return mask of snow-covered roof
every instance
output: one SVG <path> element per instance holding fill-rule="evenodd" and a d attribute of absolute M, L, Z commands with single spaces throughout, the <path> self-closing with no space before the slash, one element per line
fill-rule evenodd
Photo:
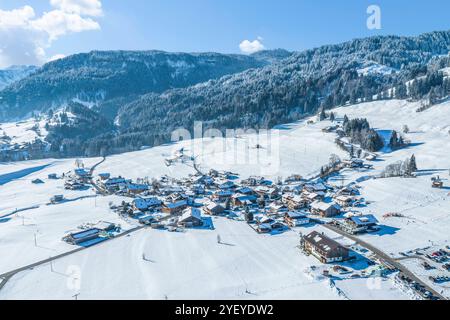
<path fill-rule="evenodd" d="M 93 227 L 101 230 L 107 230 L 115 227 L 115 224 L 110 222 L 102 221 L 100 221 L 93 226 Z"/>
<path fill-rule="evenodd" d="M 292 219 L 300 219 L 307 218 L 306 215 L 303 214 L 298 212 L 289 212 L 285 214 L 287 215 L 287 216 Z"/>
<path fill-rule="evenodd" d="M 377 224 L 378 222 L 378 220 L 372 215 L 365 215 L 363 216 L 354 216 L 350 218 L 355 224 L 363 226 L 366 225 L 370 225 Z"/>
<path fill-rule="evenodd" d="M 148 190 L 149 188 L 149 186 L 144 184 L 137 184 L 129 183 L 127 186 L 128 189 L 131 190 Z"/>
<path fill-rule="evenodd" d="M 117 184 L 124 183 L 127 181 L 123 178 L 110 178 L 104 182 L 106 183 L 104 184 L 108 185 L 112 185 Z"/>
<path fill-rule="evenodd" d="M 197 208 L 188 208 L 184 210 L 182 215 L 180 218 L 180 220 L 181 222 L 192 217 L 193 218 L 200 220 L 201 220 L 201 211 Z"/>
<path fill-rule="evenodd" d="M 320 201 L 316 201 L 311 204 L 311 208 L 316 210 L 325 211 L 329 210 L 330 208 L 335 207 L 336 209 L 340 209 L 340 206 L 334 203 L 327 203 Z"/>
<path fill-rule="evenodd" d="M 148 207 L 160 205 L 162 204 L 162 201 L 159 199 L 155 197 L 150 197 L 148 198 L 138 198 L 134 200 L 133 199 L 133 203 L 137 209 L 147 209 Z"/>
<path fill-rule="evenodd" d="M 220 204 L 216 203 L 211 201 L 212 202 L 210 202 L 206 204 L 206 208 L 209 210 L 214 210 L 216 208 L 223 208 Z"/>
<path fill-rule="evenodd" d="M 236 191 L 240 193 L 245 194 L 253 193 L 253 190 L 251 188 L 247 187 L 243 187 L 236 190 Z"/>
<path fill-rule="evenodd" d="M 187 201 L 186 200 L 182 200 L 177 202 L 171 203 L 166 203 L 165 206 L 170 209 L 173 209 L 187 205 Z"/>
<path fill-rule="evenodd" d="M 235 186 L 234 182 L 230 181 L 226 181 L 226 182 L 219 185 L 219 188 L 223 189 L 227 189 L 232 188 Z"/>
<path fill-rule="evenodd" d="M 74 233 L 70 234 L 73 239 L 80 239 L 97 234 L 101 231 L 100 230 L 96 228 L 91 228 L 93 229 L 90 229 Z"/>
<path fill-rule="evenodd" d="M 265 216 L 260 216 L 255 219 L 261 224 L 263 224 L 270 223 L 274 221 L 272 218 Z"/>
<path fill-rule="evenodd" d="M 216 192 L 215 195 L 220 196 L 232 196 L 234 193 L 231 191 L 226 190 L 223 190 Z"/>
<path fill-rule="evenodd" d="M 308 184 L 303 187 L 306 188 L 308 190 L 315 191 L 313 192 L 326 191 L 327 189 L 327 187 L 322 183 L 317 183 L 313 184 Z"/>
<path fill-rule="evenodd" d="M 341 195 L 335 198 L 338 201 L 348 202 L 354 199 L 352 198 L 354 197 Z"/>
<path fill-rule="evenodd" d="M 257 199 L 257 197 L 253 195 L 245 195 L 241 194 L 237 194 L 232 196 L 235 199 L 237 199 L 242 202 L 247 201 L 256 201 Z"/>
<path fill-rule="evenodd" d="M 312 244 L 316 247 L 321 249 L 327 253 L 342 247 L 339 243 L 328 237 L 327 236 L 316 231 L 311 232 L 311 233 L 304 237 L 305 240 Z"/>

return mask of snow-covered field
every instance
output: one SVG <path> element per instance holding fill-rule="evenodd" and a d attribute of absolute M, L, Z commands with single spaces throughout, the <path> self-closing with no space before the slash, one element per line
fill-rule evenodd
<path fill-rule="evenodd" d="M 18 122 L 10 123 L 6 123 L 0 124 L 0 138 L 5 135 L 11 138 L 10 145 L 19 144 L 30 143 L 38 139 L 43 139 L 47 134 L 47 130 L 45 129 L 46 121 L 44 120 L 39 121 L 34 119 L 30 119 L 30 120 Z"/>
<path fill-rule="evenodd" d="M 258 299 L 361 299 L 374 297 L 383 298 L 383 290 L 391 293 L 384 298 L 407 299 L 407 294 L 395 288 L 393 282 L 387 281 L 381 288 L 377 288 L 378 296 L 367 284 L 367 279 L 350 280 L 341 293 L 331 285 L 328 279 L 312 277 L 306 271 L 307 266 L 319 264 L 315 258 L 303 256 L 297 247 L 299 238 L 296 232 L 288 232 L 277 236 L 259 235 L 246 224 L 239 221 L 218 218 L 213 221 L 216 230 L 190 230 L 185 233 L 171 233 L 147 229 L 67 257 L 53 263 L 53 272 L 48 264 L 20 274 L 12 279 L 0 293 L 0 299 L 18 298 L 71 299 L 74 294 L 81 293 L 79 299 Z M 223 244 L 217 244 L 216 237 L 220 234 Z M 74 283 L 80 283 L 80 288 L 74 289 Z M 141 258 L 145 253 L 146 261 Z"/>
<path fill-rule="evenodd" d="M 312 276 L 307 270 L 313 265 L 321 265 L 315 258 L 304 256 L 297 247 L 300 237 L 293 231 L 274 236 L 258 234 L 245 223 L 224 218 L 213 218 L 214 230 L 188 230 L 182 233 L 172 233 L 145 229 L 82 251 L 45 265 L 17 274 L 0 291 L 0 299 L 71 299 L 74 294 L 80 293 L 79 299 L 198 299 L 319 299 L 407 299 L 412 298 L 390 279 L 384 280 L 374 289 L 365 279 L 348 279 L 336 281 L 332 285 L 327 278 Z M 400 253 L 424 247 L 441 248 L 450 242 L 450 189 L 432 189 L 430 178 L 437 175 L 447 179 L 450 165 L 450 103 L 435 106 L 421 113 L 415 111 L 421 104 L 401 101 L 380 101 L 335 109 L 338 117 L 366 117 L 377 130 L 401 130 L 405 124 L 411 131 L 404 136 L 413 143 L 409 148 L 380 154 L 379 160 L 374 162 L 374 170 L 361 172 L 345 171 L 345 184 L 362 177 L 375 175 L 389 164 L 416 154 L 419 171 L 417 179 L 371 179 L 360 183 L 362 196 L 370 203 L 359 211 L 374 214 L 383 226 L 379 233 L 360 237 L 394 257 L 401 257 Z M 130 229 L 135 223 L 122 220 L 108 208 L 108 203 L 122 201 L 117 197 L 90 197 L 76 201 L 77 197 L 96 195 L 92 190 L 72 192 L 63 190 L 63 180 L 46 180 L 48 173 L 62 173 L 73 169 L 75 160 L 42 160 L 10 164 L 0 164 L 0 274 L 75 248 L 61 241 L 62 235 L 82 224 L 104 220 L 121 224 L 124 229 Z M 165 175 L 180 178 L 196 171 L 189 163 L 166 166 L 164 160 L 183 146 L 186 153 L 194 156 L 200 170 L 228 170 L 238 173 L 243 178 L 253 175 L 261 175 L 273 179 L 298 174 L 308 177 L 316 175 L 332 153 L 345 157 L 345 153 L 334 144 L 335 134 L 322 132 L 328 121 L 312 124 L 303 121 L 273 129 L 270 143 L 253 135 L 239 135 L 235 138 L 198 139 L 110 157 L 96 169 L 96 173 L 105 172 L 133 179 Z M 75 201 L 53 206 L 45 205 L 54 194 L 62 194 Z M 32 206 L 40 207 L 1 219 L 14 210 Z M 402 213 L 406 217 L 383 219 L 383 214 Z M 101 159 L 83 159 L 88 168 Z M 44 185 L 32 185 L 31 180 L 37 178 L 45 180 Z M 217 234 L 228 244 L 217 245 Z M 312 228 L 304 228 L 297 231 L 310 232 Z M 81 288 L 73 289 L 78 280 Z M 443 180 L 446 186 L 450 185 L 449 180 Z M 36 233 L 37 247 L 33 241 Z"/>

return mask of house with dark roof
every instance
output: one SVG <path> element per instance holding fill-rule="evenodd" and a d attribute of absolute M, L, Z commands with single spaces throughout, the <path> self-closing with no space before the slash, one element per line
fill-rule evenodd
<path fill-rule="evenodd" d="M 344 247 L 334 240 L 316 231 L 314 231 L 309 234 L 301 237 L 301 246 L 304 251 L 314 256 L 318 259 L 323 263 L 328 263 L 339 262 L 344 261 L 349 259 L 349 249 Z"/>

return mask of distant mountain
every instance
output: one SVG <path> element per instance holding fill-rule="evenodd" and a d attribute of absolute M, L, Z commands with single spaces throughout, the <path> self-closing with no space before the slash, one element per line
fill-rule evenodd
<path fill-rule="evenodd" d="M 258 69 L 249 70 L 188 88 L 170 90 L 162 94 L 148 94 L 120 108 L 117 121 L 120 125 L 120 139 L 134 148 L 140 145 L 149 145 L 169 139 L 171 131 L 180 127 L 191 129 L 194 121 L 202 121 L 209 126 L 219 129 L 228 128 L 269 128 L 277 124 L 295 121 L 307 114 L 314 114 L 321 108 L 326 109 L 360 101 L 371 101 L 375 95 L 380 94 L 378 98 L 421 98 L 438 88 L 437 95 L 445 96 L 448 89 L 443 85 L 442 76 L 431 74 L 437 63 L 441 67 L 450 66 L 450 31 L 429 33 L 416 37 L 400 37 L 394 36 L 359 39 L 336 45 L 330 45 L 293 54 L 277 63 Z M 426 80 L 415 83 L 407 96 L 403 83 L 420 76 Z M 398 86 L 397 96 L 388 90 Z"/>
<path fill-rule="evenodd" d="M 45 111 L 51 108 L 57 108 L 73 101 L 97 108 L 113 115 L 115 111 L 123 102 L 149 92 L 162 92 L 172 88 L 182 88 L 226 75 L 266 65 L 265 61 L 251 57 L 240 55 L 228 55 L 213 53 L 170 53 L 159 51 L 95 51 L 88 53 L 75 55 L 48 63 L 29 76 L 4 89 L 0 94 L 0 122 L 8 119 L 25 117 L 31 113 Z M 112 110 L 105 110 L 104 103 Z"/>
<path fill-rule="evenodd" d="M 271 63 L 274 63 L 287 58 L 291 56 L 294 53 L 283 49 L 275 49 L 273 50 L 266 50 L 260 51 L 251 55 L 253 57 L 259 60 L 264 61 Z"/>
<path fill-rule="evenodd" d="M 284 50 L 263 51 L 250 56 L 216 54 L 212 53 L 198 54 L 168 53 L 158 51 L 142 52 L 94 52 L 76 55 L 47 64 L 31 75 L 0 92 L 0 118 L 7 119 L 70 105 L 72 110 L 83 117 L 82 121 L 60 122 L 58 126 L 51 127 L 47 139 L 54 152 L 60 152 L 60 156 L 95 156 L 128 151 L 168 142 L 172 131 L 181 127 L 192 130 L 194 121 L 203 121 L 205 127 L 223 128 L 270 128 L 275 125 L 295 121 L 324 109 L 378 99 L 425 99 L 432 105 L 450 96 L 450 81 L 440 70 L 450 67 L 450 30 L 425 34 L 415 37 L 381 36 L 354 40 L 335 45 L 328 45 L 302 52 L 290 53 Z"/>
<path fill-rule="evenodd" d="M 0 91 L 9 85 L 26 77 L 36 70 L 38 68 L 34 66 L 13 66 L 6 69 L 0 70 Z"/>

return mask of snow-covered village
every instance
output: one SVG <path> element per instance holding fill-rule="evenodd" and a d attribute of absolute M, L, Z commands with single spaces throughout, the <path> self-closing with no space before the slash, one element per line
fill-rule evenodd
<path fill-rule="evenodd" d="M 382 303 L 392 304 L 401 317 L 426 303 L 434 308 L 450 301 L 450 32 L 448 22 L 450 2 L 439 0 L 396 1 L 262 0 L 255 1 L 179 0 L 163 1 L 43 0 L 2 0 L 0 4 L 0 308 L 17 302 L 51 301 L 44 311 L 13 306 L 13 311 L 32 310 L 34 316 L 51 314 L 81 318 L 89 314 L 77 306 L 101 300 L 112 303 L 93 308 L 104 318 L 139 309 L 158 319 L 231 318 L 271 317 L 279 320 L 311 310 L 324 317 L 388 314 Z M 61 300 L 69 306 L 58 313 L 53 306 Z M 366 307 L 360 301 L 383 301 Z"/>
<path fill-rule="evenodd" d="M 221 157 L 236 153 L 235 141 L 246 141 L 239 150 L 250 158 L 265 157 L 267 147 L 257 135 L 192 140 L 120 155 L 101 158 L 28 161 L 2 166 L 1 238 L 0 299 L 18 298 L 73 299 L 74 294 L 81 299 L 184 299 L 197 298 L 237 299 L 448 299 L 450 293 L 448 236 L 450 213 L 450 186 L 448 165 L 448 102 L 421 113 L 416 113 L 417 104 L 400 101 L 383 101 L 344 107 L 275 129 L 273 144 L 279 146 L 280 163 L 275 171 L 267 159 L 246 162 L 218 161 Z M 383 133 L 385 147 L 379 152 L 369 152 L 350 142 L 345 132 L 357 116 L 366 118 L 370 126 Z M 202 155 L 191 154 L 191 150 L 201 150 Z M 393 136 L 403 144 L 394 146 Z M 395 121 L 385 114 L 395 114 Z"/>

